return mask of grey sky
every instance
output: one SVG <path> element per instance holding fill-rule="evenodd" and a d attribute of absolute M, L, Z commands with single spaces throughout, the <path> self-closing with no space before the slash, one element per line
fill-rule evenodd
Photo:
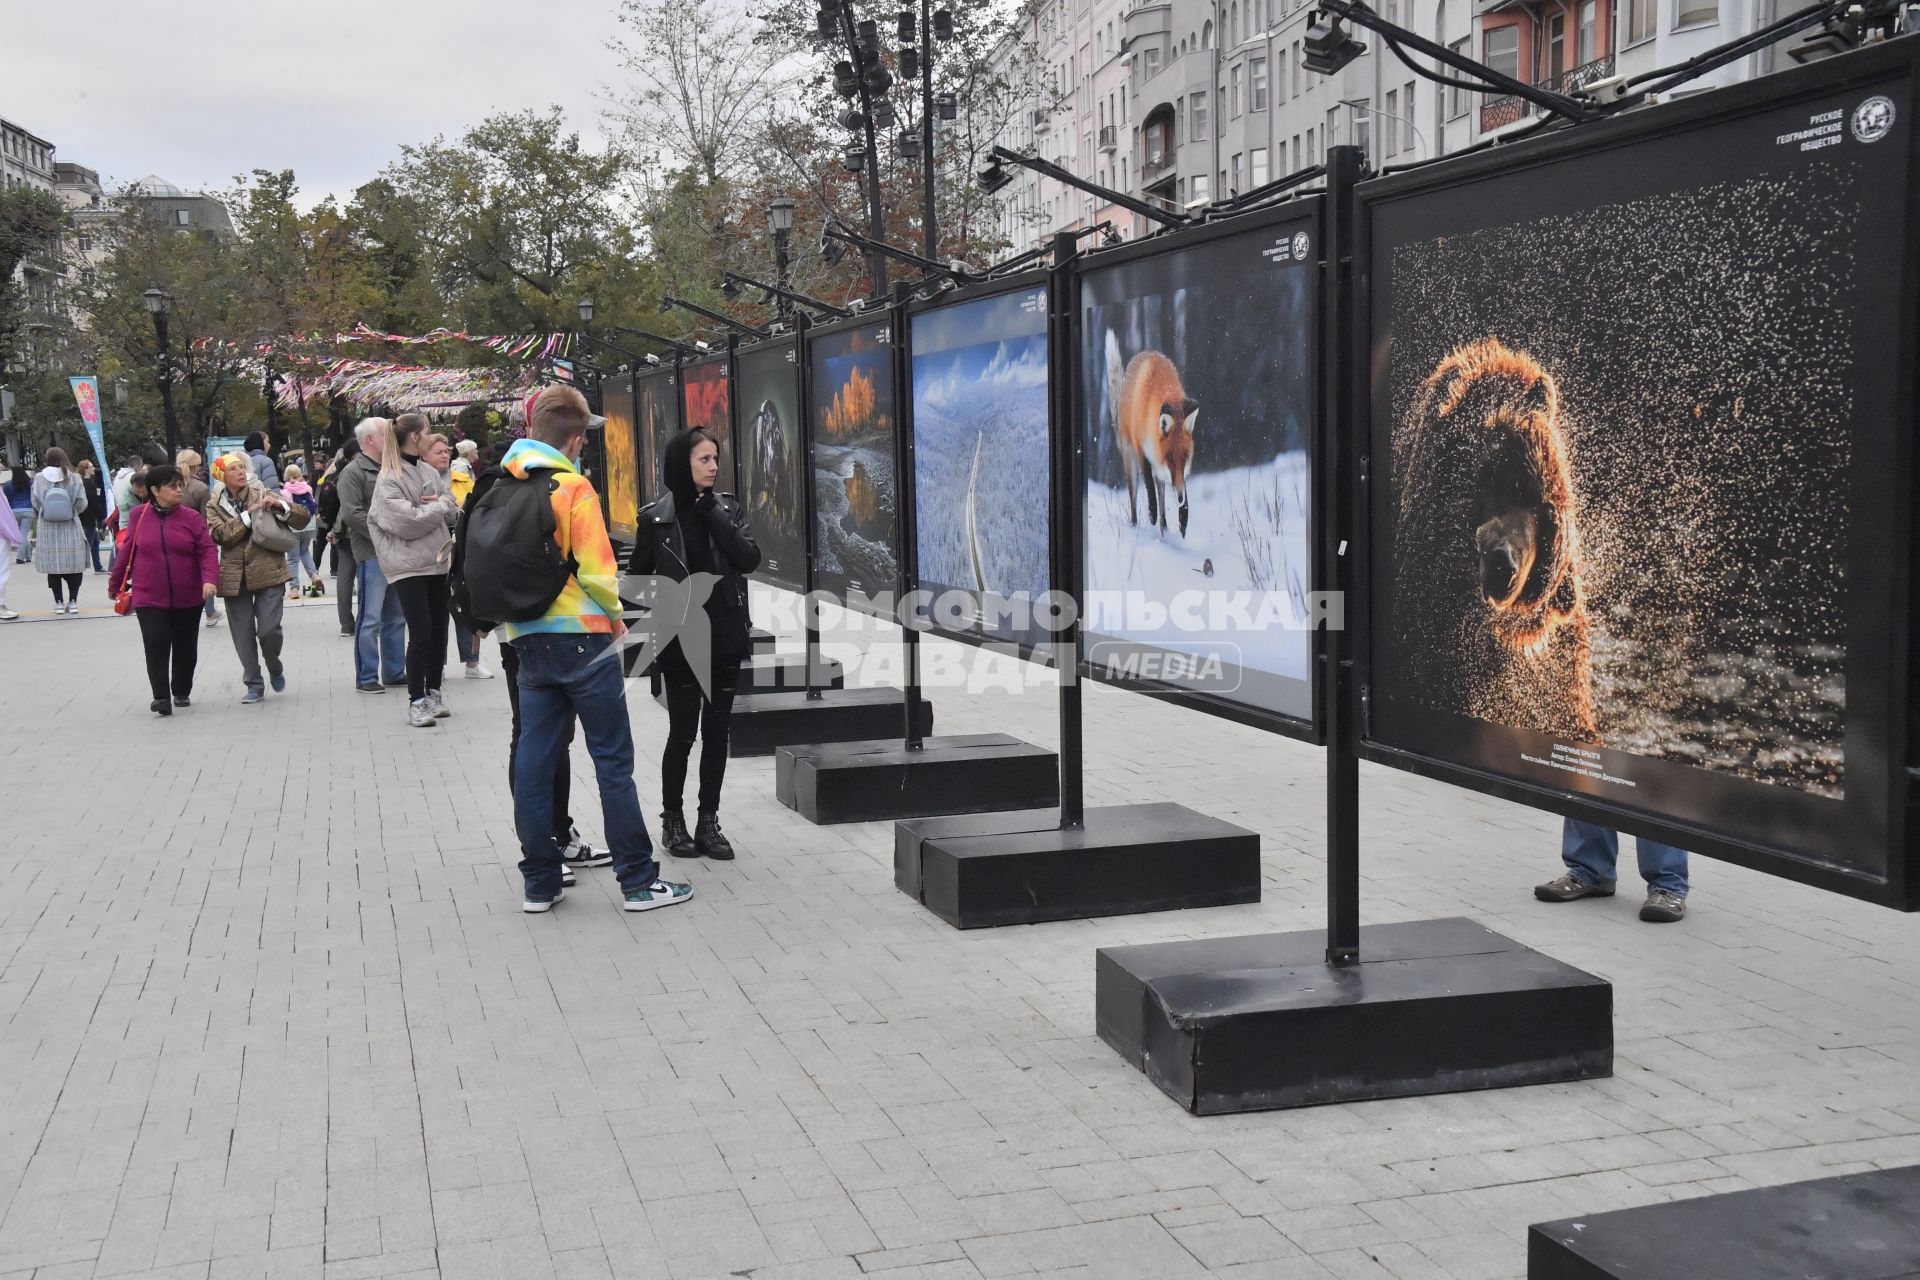
<path fill-rule="evenodd" d="M 56 144 L 56 158 L 93 167 L 112 186 L 154 173 L 186 189 L 221 189 L 250 168 L 295 169 L 306 204 L 330 193 L 342 198 L 397 156 L 399 145 L 457 133 L 495 111 L 558 104 L 591 147 L 600 142 L 600 96 L 617 81 L 620 67 L 609 43 L 619 32 L 616 0 L 332 0 L 324 4 L 271 0 L 0 0 L 0 114 Z"/>

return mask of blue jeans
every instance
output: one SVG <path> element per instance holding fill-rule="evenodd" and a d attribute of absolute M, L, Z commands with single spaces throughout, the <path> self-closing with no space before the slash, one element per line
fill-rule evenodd
<path fill-rule="evenodd" d="M 1615 883 L 1619 844 L 1619 833 L 1609 828 L 1568 818 L 1564 820 L 1562 857 L 1566 868 L 1585 884 L 1606 887 Z M 1636 840 L 1640 874 L 1651 889 L 1665 890 L 1683 898 L 1688 894 L 1688 852 L 1638 836 Z"/>
<path fill-rule="evenodd" d="M 359 607 L 357 618 L 355 651 L 357 684 L 364 686 L 380 682 L 395 684 L 405 680 L 405 620 L 400 598 L 390 590 L 376 558 L 371 557 L 357 563 L 356 591 Z"/>
<path fill-rule="evenodd" d="M 577 716 L 596 773 L 605 833 L 623 893 L 645 888 L 660 874 L 634 782 L 635 760 L 622 665 L 607 634 L 525 634 L 514 639 L 521 728 L 512 787 L 516 830 L 523 856 L 520 864 L 528 900 L 550 901 L 561 888 L 562 854 L 554 839 L 554 770 L 567 748 L 569 726 Z"/>

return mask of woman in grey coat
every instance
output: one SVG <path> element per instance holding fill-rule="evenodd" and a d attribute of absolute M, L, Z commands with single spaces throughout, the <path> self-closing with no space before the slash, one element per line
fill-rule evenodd
<path fill-rule="evenodd" d="M 408 724 L 413 727 L 428 727 L 450 714 L 441 695 L 450 619 L 449 577 L 452 555 L 452 531 L 458 515 L 448 479 L 420 457 L 428 441 L 427 419 L 410 412 L 386 423 L 379 473 L 369 501 L 368 524 L 380 571 L 401 603 L 407 629 L 406 672 L 409 693 Z"/>
<path fill-rule="evenodd" d="M 32 559 L 37 570 L 47 576 L 58 614 L 79 614 L 78 594 L 89 562 L 86 533 L 80 517 L 88 508 L 84 482 L 61 448 L 49 448 L 43 457 L 47 465 L 33 480 L 33 506 L 38 536 Z"/>

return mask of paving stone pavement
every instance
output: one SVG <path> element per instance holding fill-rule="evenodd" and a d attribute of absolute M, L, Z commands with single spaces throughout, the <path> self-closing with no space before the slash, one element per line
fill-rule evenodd
<path fill-rule="evenodd" d="M 1310 748 L 1097 686 L 1086 695 L 1090 803 L 1169 798 L 1257 829 L 1264 838 L 1264 901 L 1254 906 L 958 933 L 893 889 L 888 825 L 811 828 L 772 801 L 770 761 L 734 761 L 724 811 L 740 860 L 689 867 L 697 898 L 668 912 L 623 915 L 609 871 L 595 870 L 553 915 L 521 915 L 505 775 L 507 708 L 500 682 L 449 682 L 454 718 L 427 732 L 404 727 L 402 698 L 357 695 L 330 600 L 288 609 L 290 691 L 245 709 L 227 630 L 205 631 L 196 706 L 164 722 L 148 714 L 135 625 L 104 610 L 104 578 L 87 579 L 88 616 L 52 618 L 43 579 L 17 574 L 10 595 L 28 619 L 0 627 L 6 698 L 0 918 L 0 1277 L 751 1277 L 755 1280 L 1018 1276 L 1500 1280 L 1523 1276 L 1525 1226 L 1548 1218 L 1920 1160 L 1920 935 L 1911 919 L 1698 858 L 1691 916 L 1678 927 L 1638 924 L 1634 896 L 1556 907 L 1534 904 L 1528 888 L 1556 871 L 1557 819 L 1386 770 L 1363 769 L 1367 921 L 1467 914 L 1616 983 L 1617 1075 L 1592 1083 L 1209 1119 L 1189 1117 L 1094 1036 L 1093 951 L 1103 945 L 1317 926 L 1323 904 L 1321 756 Z M 1005 730 L 1050 745 L 1057 736 L 1048 692 L 935 691 L 941 731 Z M 664 713 L 632 685 L 643 800 L 655 809 Z M 575 755 L 577 813 L 597 837 L 590 771 Z"/>

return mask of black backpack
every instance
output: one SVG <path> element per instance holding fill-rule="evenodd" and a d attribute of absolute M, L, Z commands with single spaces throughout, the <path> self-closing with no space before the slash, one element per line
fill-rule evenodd
<path fill-rule="evenodd" d="M 541 471 L 524 480 L 505 473 L 483 494 L 470 500 L 460 519 L 457 537 L 463 549 L 462 578 L 471 618 L 493 623 L 530 622 L 543 616 L 577 571 L 575 558 L 563 555 L 555 537 L 557 527 L 551 501 L 559 483 L 550 473 Z"/>

